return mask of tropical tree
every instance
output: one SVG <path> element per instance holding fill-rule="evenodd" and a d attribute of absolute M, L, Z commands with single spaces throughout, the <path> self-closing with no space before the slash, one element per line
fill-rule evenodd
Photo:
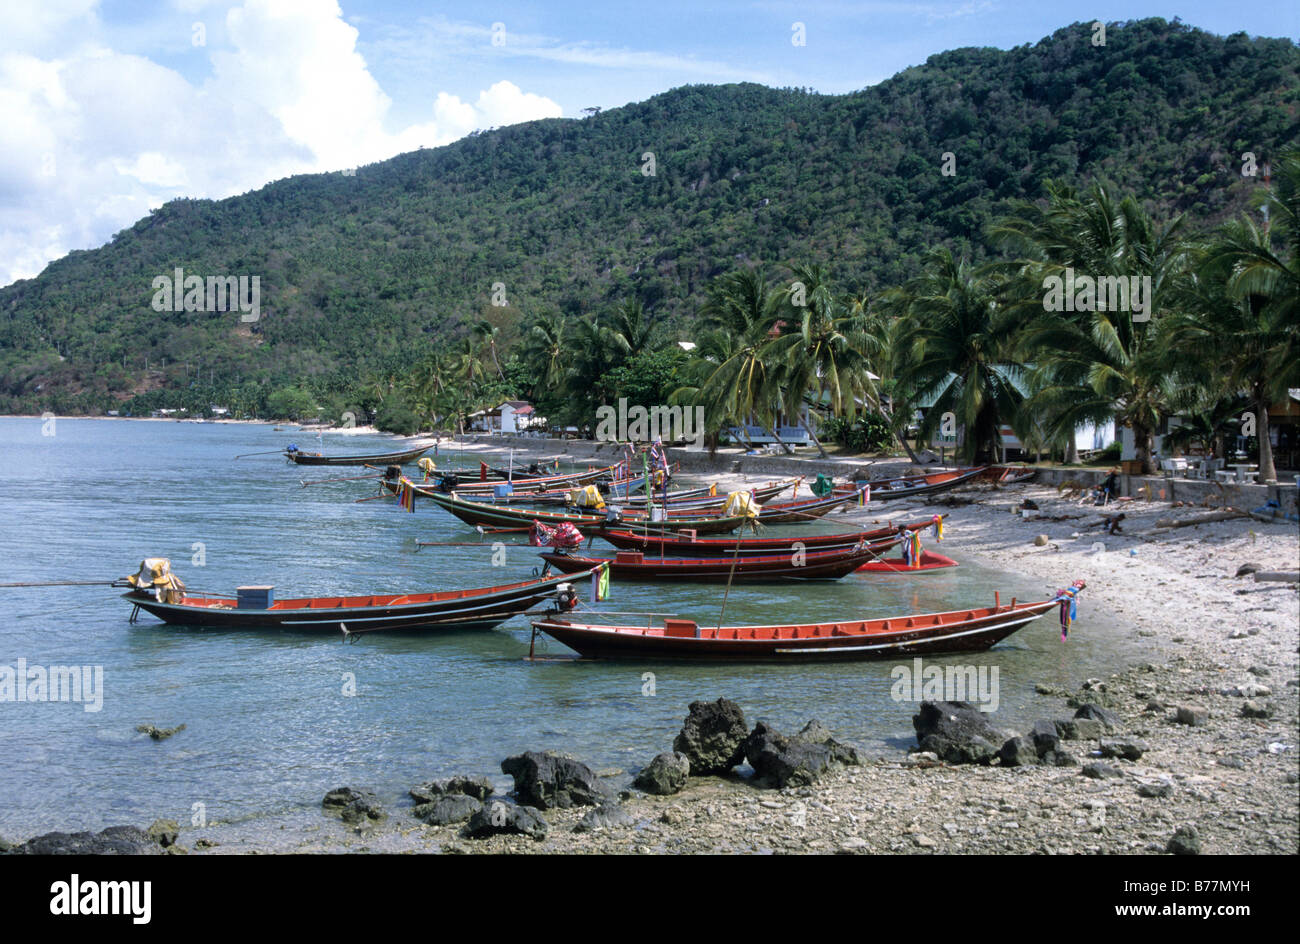
<path fill-rule="evenodd" d="M 1103 423 L 1112 418 L 1132 431 L 1137 456 L 1145 473 L 1154 471 L 1154 437 L 1162 418 L 1169 415 L 1174 388 L 1167 330 L 1159 328 L 1161 318 L 1176 312 L 1184 290 L 1190 249 L 1181 215 L 1166 224 L 1157 224 L 1132 196 L 1116 200 L 1104 185 L 1095 185 L 1082 195 L 1071 187 L 1049 182 L 1047 206 L 1022 202 L 992 230 L 994 240 L 1021 250 L 1022 258 L 994 269 L 1008 276 L 1007 307 L 1029 321 L 1016 353 L 1032 365 L 1028 380 L 1032 394 L 1026 406 L 1028 420 L 1042 424 L 1049 439 L 1072 442 L 1075 430 L 1088 423 Z"/>
<path fill-rule="evenodd" d="M 834 295 L 828 274 L 822 265 L 800 264 L 792 267 L 793 283 L 780 295 L 786 322 L 779 335 L 768 344 L 771 358 L 778 368 L 777 378 L 784 410 L 799 416 L 823 458 L 826 454 L 802 408 L 807 392 L 814 393 L 814 404 L 820 407 L 824 399 L 832 416 L 853 419 L 860 405 L 878 405 L 869 358 L 882 350 L 881 341 L 870 332 L 863 299 Z"/>
<path fill-rule="evenodd" d="M 960 453 L 965 461 L 988 462 L 1000 441 L 1000 426 L 1016 420 L 1024 397 L 1019 387 L 1023 369 L 1015 354 L 1016 329 L 1021 325 L 1012 310 L 998 305 L 1001 281 L 987 270 L 974 270 L 965 259 L 957 260 L 946 247 L 928 251 L 922 274 L 889 293 L 888 303 L 905 314 L 897 341 L 898 358 L 895 367 L 899 381 L 919 399 L 932 402 L 920 426 L 920 440 L 929 440 L 947 412 L 966 429 Z"/>

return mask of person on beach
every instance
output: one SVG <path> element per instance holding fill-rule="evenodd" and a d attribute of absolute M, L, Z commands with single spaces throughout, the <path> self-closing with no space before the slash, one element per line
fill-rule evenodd
<path fill-rule="evenodd" d="M 1117 490 L 1119 473 L 1119 468 L 1112 466 L 1107 475 L 1097 490 L 1097 497 L 1095 504 L 1104 506 L 1108 503 Z"/>

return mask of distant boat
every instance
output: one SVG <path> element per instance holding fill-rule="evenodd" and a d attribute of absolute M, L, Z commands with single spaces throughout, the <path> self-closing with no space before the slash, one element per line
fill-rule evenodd
<path fill-rule="evenodd" d="M 318 466 L 381 465 L 400 465 L 412 462 L 434 447 L 428 445 L 394 453 L 334 456 L 325 455 L 318 453 L 306 453 L 294 446 L 287 448 L 284 453 L 288 459 L 299 465 Z"/>
<path fill-rule="evenodd" d="M 970 468 L 877 479 L 866 482 L 859 480 L 850 485 L 835 486 L 835 491 L 840 494 L 870 486 L 869 499 L 874 502 L 939 493 L 966 484 L 985 472 L 985 467 Z"/>

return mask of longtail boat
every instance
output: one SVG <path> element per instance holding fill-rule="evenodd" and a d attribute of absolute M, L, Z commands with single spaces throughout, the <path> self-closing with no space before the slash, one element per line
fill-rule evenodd
<path fill-rule="evenodd" d="M 770 525 L 787 523 L 796 524 L 823 517 L 834 509 L 856 501 L 865 493 L 859 489 L 850 492 L 842 493 L 833 493 L 826 496 L 780 503 L 770 503 L 761 507 L 758 518 L 761 524 Z"/>
<path fill-rule="evenodd" d="M 550 511 L 539 509 L 521 509 L 462 499 L 454 493 L 450 495 L 430 491 L 420 493 L 469 525 L 491 527 L 528 529 L 536 520 L 548 525 L 567 523 L 591 529 L 622 522 L 649 532 L 681 530 L 693 530 L 698 534 L 730 533 L 752 519 L 746 515 L 716 516 L 670 515 L 663 520 L 652 520 L 643 513 L 635 517 L 626 515 L 618 517 L 610 513 L 584 513 L 576 511 Z"/>
<path fill-rule="evenodd" d="M 433 446 L 427 445 L 420 447 L 392 453 L 337 456 L 324 455 L 319 453 L 308 453 L 291 446 L 284 453 L 287 459 L 299 465 L 318 466 L 381 465 L 401 465 L 415 461 Z"/>
<path fill-rule="evenodd" d="M 617 548 L 642 551 L 648 556 L 713 557 L 736 553 L 792 553 L 797 550 L 796 543 L 806 550 L 821 550 L 853 546 L 864 541 L 871 542 L 887 539 L 903 530 L 913 532 L 937 525 L 947 515 L 939 515 L 927 519 L 865 531 L 818 535 L 742 537 L 738 538 L 699 538 L 683 534 L 645 533 L 629 529 L 599 528 L 594 534 Z"/>
<path fill-rule="evenodd" d="M 689 510 L 694 513 L 721 513 L 730 498 L 726 492 L 718 494 L 715 485 L 667 492 L 667 506 L 675 511 Z M 571 502 L 571 494 L 567 489 L 495 498 L 494 503 L 546 506 L 568 506 Z M 605 495 L 601 490 L 605 505 L 642 511 L 648 504 L 663 505 L 663 493 L 657 489 L 651 499 L 643 493 L 621 496 Z M 797 487 L 800 479 L 792 479 L 784 482 L 772 483 L 750 489 L 753 499 L 761 504 L 775 497 L 785 490 Z"/>
<path fill-rule="evenodd" d="M 586 572 L 601 565 L 609 566 L 612 576 L 621 579 L 711 581 L 763 581 L 779 579 L 840 579 L 874 561 L 902 541 L 898 536 L 891 540 L 842 548 L 789 554 L 741 555 L 711 558 L 674 558 L 646 557 L 639 551 L 620 551 L 612 558 L 598 558 L 546 551 L 540 555 L 549 565 L 566 573 Z"/>
<path fill-rule="evenodd" d="M 968 483 L 984 472 L 985 467 L 970 468 L 894 477 L 867 481 L 857 481 L 850 485 L 835 486 L 835 493 L 852 493 L 866 486 L 870 487 L 869 498 L 874 502 L 939 493 Z"/>
<path fill-rule="evenodd" d="M 545 633 L 586 658 L 756 662 L 802 662 L 844 660 L 892 659 L 904 656 L 985 650 L 1056 607 L 1071 608 L 1074 596 L 1084 587 L 1083 581 L 1076 581 L 1070 589 L 1042 602 L 1001 604 L 996 597 L 993 606 L 873 619 L 804 624 L 705 626 L 688 619 L 664 618 L 659 626 L 602 625 L 553 616 L 532 621 L 534 633 Z"/>
<path fill-rule="evenodd" d="M 122 597 L 135 606 L 130 619 L 135 622 L 141 609 L 169 624 L 222 629 L 278 629 L 351 634 L 361 634 L 383 630 L 484 629 L 493 627 L 550 599 L 563 609 L 571 608 L 578 601 L 573 591 L 562 588 L 592 574 L 588 571 L 531 579 L 503 585 L 422 593 L 347 595 L 273 600 L 271 588 L 241 588 L 246 591 L 260 591 L 250 599 L 243 595 L 188 594 L 178 579 L 163 590 L 145 585 L 120 584 L 133 587 Z"/>
<path fill-rule="evenodd" d="M 467 477 L 458 472 L 450 473 L 434 473 L 427 482 L 414 483 L 422 495 L 436 490 L 445 493 L 455 491 L 478 497 L 489 498 L 493 496 L 497 487 L 509 484 L 513 493 L 534 493 L 580 486 L 597 481 L 609 474 L 607 467 L 560 475 L 518 480 L 508 483 L 502 480 L 481 480 Z M 386 477 L 381 482 L 391 491 L 395 491 L 398 484 L 396 477 Z"/>
<path fill-rule="evenodd" d="M 992 482 L 999 485 L 1016 484 L 1031 480 L 1037 475 L 1037 469 L 1023 466 L 996 465 L 987 467 L 979 478 L 983 482 Z"/>

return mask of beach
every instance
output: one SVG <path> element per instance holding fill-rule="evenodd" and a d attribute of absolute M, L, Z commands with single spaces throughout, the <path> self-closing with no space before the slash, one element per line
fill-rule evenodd
<path fill-rule="evenodd" d="M 1156 521 L 1202 515 L 1206 509 L 1160 502 L 1126 501 L 1103 510 L 1126 514 L 1118 534 L 1103 533 L 1103 511 L 1042 484 L 1006 486 L 979 485 L 917 501 L 882 504 L 832 516 L 835 525 L 948 513 L 942 551 L 958 560 L 1031 576 L 1064 588 L 1080 578 L 1088 583 L 1072 635 L 1088 633 L 1089 620 L 1106 616 L 1149 645 L 1154 657 L 1099 678 L 1044 679 L 1037 687 L 1038 718 L 1068 722 L 1085 703 L 1103 707 L 1119 720 L 1107 744 L 1094 738 L 1061 741 L 1056 750 L 1068 766 L 951 764 L 900 750 L 872 753 L 855 766 L 836 766 L 811 782 L 777 788 L 758 785 L 742 773 L 690 778 L 680 793 L 656 797 L 630 787 L 636 766 L 595 770 L 609 798 L 603 818 L 587 805 L 542 810 L 546 838 L 515 835 L 465 839 L 462 823 L 431 827 L 414 818 L 415 800 L 349 824 L 327 815 L 181 828 L 174 850 L 220 854 L 256 852 L 655 853 L 1164 853 L 1176 831 L 1199 852 L 1293 854 L 1300 850 L 1297 789 L 1299 607 L 1296 583 L 1259 581 L 1237 570 L 1294 571 L 1300 563 L 1296 525 L 1236 519 L 1176 529 L 1156 528 Z M 725 489 L 755 484 L 760 476 L 708 475 Z M 516 464 L 554 455 L 554 445 L 532 454 L 515 449 Z M 497 454 L 488 446 L 473 444 L 457 450 L 467 456 Z M 493 762 L 462 775 L 500 777 Z M 700 701 L 728 698 L 728 691 L 698 691 Z M 988 721 L 1009 739 L 1026 730 L 999 728 L 996 713 Z M 892 475 L 907 463 L 881 463 Z M 1026 498 L 1038 509 L 1022 513 Z M 833 732 L 836 719 L 819 718 Z"/>

